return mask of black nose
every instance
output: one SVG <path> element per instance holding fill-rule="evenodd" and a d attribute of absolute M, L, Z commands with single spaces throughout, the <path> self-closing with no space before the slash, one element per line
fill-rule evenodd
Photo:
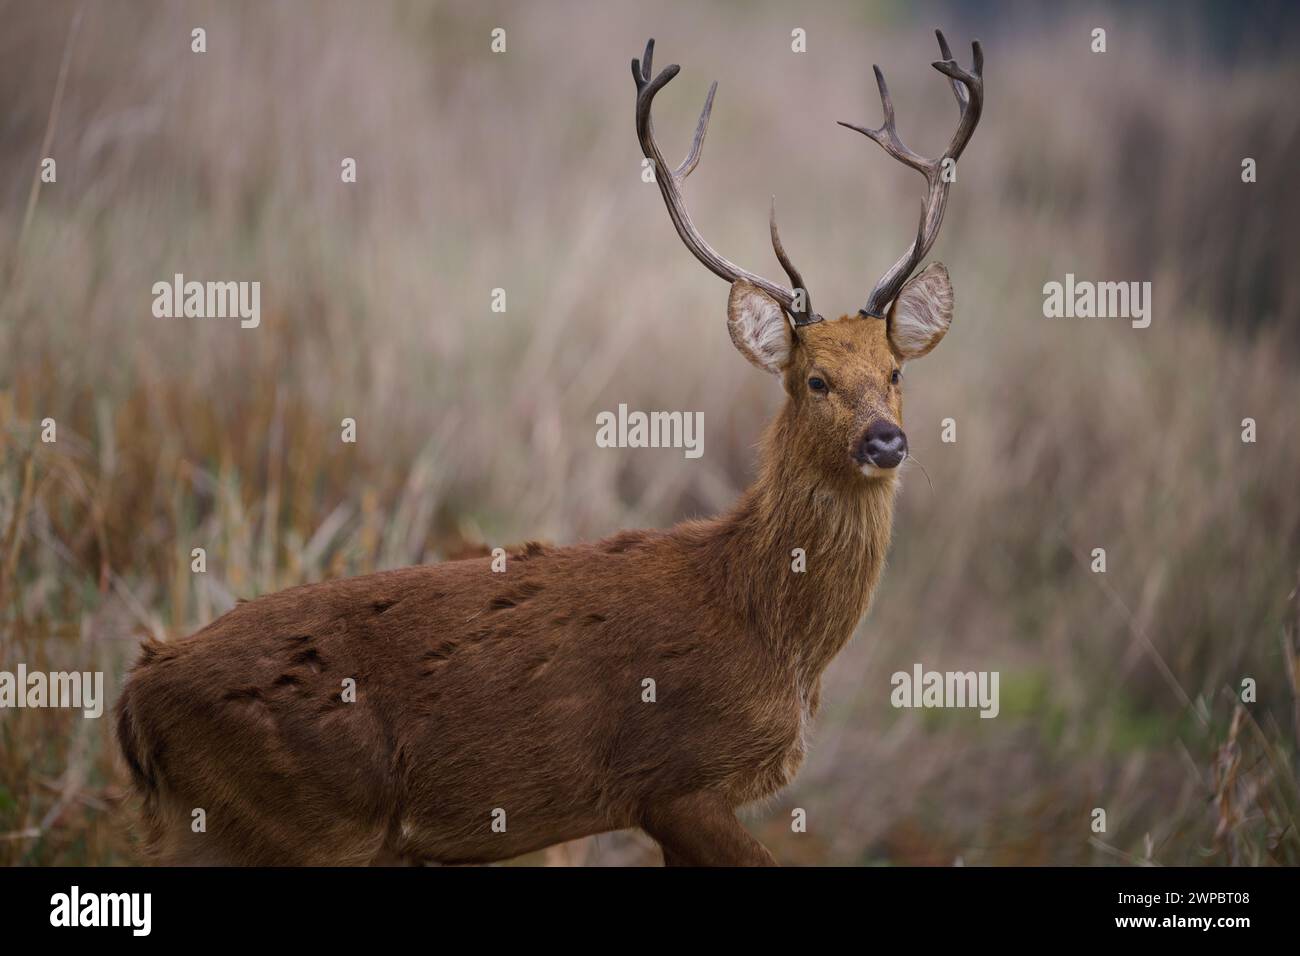
<path fill-rule="evenodd" d="M 877 421 L 870 425 L 864 435 L 860 446 L 859 459 L 880 468 L 889 469 L 897 467 L 907 455 L 907 438 L 898 426 L 887 422 Z"/>

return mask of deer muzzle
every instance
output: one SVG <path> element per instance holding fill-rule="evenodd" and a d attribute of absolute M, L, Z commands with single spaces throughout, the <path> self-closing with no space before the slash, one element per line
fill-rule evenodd
<path fill-rule="evenodd" d="M 877 420 L 868 427 L 853 456 L 859 465 L 867 465 L 886 470 L 898 467 L 907 455 L 907 438 L 903 431 L 894 423 Z"/>

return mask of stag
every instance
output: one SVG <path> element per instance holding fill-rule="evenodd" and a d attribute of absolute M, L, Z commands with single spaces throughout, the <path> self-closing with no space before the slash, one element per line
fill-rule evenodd
<path fill-rule="evenodd" d="M 779 238 L 773 203 L 770 240 L 790 287 L 744 270 L 711 248 L 689 216 L 682 187 L 700 159 L 717 84 L 711 88 L 686 159 L 670 167 L 654 135 L 651 104 L 679 67 L 652 74 L 653 39 L 633 66 L 637 134 L 673 224 L 685 245 L 706 268 L 730 283 L 726 328 L 742 356 L 780 379 L 786 399 L 765 433 L 757 478 L 727 513 L 661 530 L 624 531 L 602 541 L 559 547 L 531 543 L 509 553 L 499 574 L 489 558 L 454 561 L 296 587 L 240 604 L 189 638 L 146 644 L 116 708 L 120 745 L 142 804 L 148 848 L 166 862 L 225 864 L 361 864 L 414 860 L 447 863 L 492 862 L 606 830 L 641 828 L 658 843 L 669 865 L 772 864 L 772 854 L 737 821 L 736 810 L 789 784 L 804 758 L 824 670 L 853 633 L 871 603 L 888 550 L 900 466 L 909 454 L 902 423 L 902 367 L 936 347 L 952 322 L 953 298 L 948 273 L 939 262 L 915 272 L 939 233 L 950 185 L 944 169 L 961 155 L 979 121 L 983 98 L 981 44 L 974 42 L 972 70 L 959 66 L 939 32 L 941 59 L 932 65 L 950 80 L 960 113 L 956 131 L 942 156 L 926 159 L 900 141 L 885 77 L 875 68 L 885 122 L 875 130 L 849 124 L 926 179 L 926 191 L 916 235 L 854 314 L 824 321 Z M 806 555 L 806 573 L 791 571 L 795 548 Z M 199 808 L 206 814 L 204 833 L 190 826 Z"/>

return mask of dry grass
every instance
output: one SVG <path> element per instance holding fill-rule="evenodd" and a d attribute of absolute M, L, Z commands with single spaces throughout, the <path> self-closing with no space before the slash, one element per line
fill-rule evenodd
<path fill-rule="evenodd" d="M 775 272 L 764 234 L 768 195 L 780 196 L 784 237 L 825 311 L 852 311 L 913 229 L 919 182 L 833 121 L 877 122 L 869 62 L 887 69 L 905 137 L 937 150 L 954 122 L 950 94 L 930 68 L 932 25 L 986 41 L 989 110 L 962 164 L 937 256 L 950 264 L 959 315 L 945 346 L 908 372 L 907 431 L 934 484 L 908 476 L 889 570 L 871 615 L 829 674 L 814 749 L 798 783 L 751 819 L 782 860 L 833 863 L 1298 863 L 1294 595 L 1300 561 L 1300 273 L 1294 270 L 1300 200 L 1286 177 L 1300 159 L 1300 119 L 1276 94 L 1297 87 L 1295 57 L 1211 56 L 1191 21 L 1165 46 L 1141 15 L 1107 12 L 1111 53 L 1087 53 L 1088 18 L 1025 26 L 1014 17 L 829 2 L 801 10 L 573 2 L 538 4 L 87 4 L 50 145 L 59 173 L 22 227 L 74 6 L 0 4 L 0 95 L 6 104 L 0 148 L 0 667 L 104 669 L 113 688 L 140 634 L 184 635 L 244 597 L 304 581 L 441 558 L 468 541 L 575 540 L 723 508 L 749 478 L 753 445 L 779 394 L 733 352 L 722 325 L 726 287 L 690 262 L 640 173 L 627 62 L 650 34 L 683 72 L 658 103 L 661 137 L 683 147 L 710 78 L 721 84 L 707 151 L 690 187 L 696 218 L 719 248 L 751 268 Z M 121 825 L 109 722 L 31 710 L 0 712 L 0 862 L 107 863 L 134 859 Z M 887 677 L 914 663 L 1002 672 L 1001 718 L 892 711 Z M 150 285 L 173 275 L 262 280 L 262 328 L 150 317 Z M 1041 318 L 1041 285 L 1065 275 L 1155 282 L 1153 326 Z M 618 405 L 705 412 L 705 456 L 596 449 L 595 414 Z M 652 860 L 644 838 L 616 834 L 533 858 L 590 864 Z M 789 54 L 791 27 L 807 28 L 813 53 Z M 358 158 L 360 183 L 338 183 L 340 157 Z M 1236 707 L 1242 677 L 1258 680 L 1259 702 Z M 488 54 L 489 29 L 508 29 L 509 54 Z M 209 53 L 188 52 L 192 25 L 207 26 Z M 1241 156 L 1258 159 L 1260 183 L 1239 182 Z M 809 834 L 789 833 L 790 808 L 808 809 Z M 338 442 L 343 416 L 359 421 L 358 445 Z M 209 573 L 188 572 L 193 546 L 208 549 Z M 1106 547 L 1108 574 L 1089 573 L 1088 553 Z M 44 417 L 58 420 L 57 445 L 36 440 Z M 957 418 L 958 443 L 940 443 L 939 421 Z M 1245 416 L 1259 421 L 1258 444 L 1238 440 Z M 508 313 L 489 311 L 492 288 L 508 289 Z M 1108 833 L 1089 830 L 1095 806 L 1108 809 Z"/>

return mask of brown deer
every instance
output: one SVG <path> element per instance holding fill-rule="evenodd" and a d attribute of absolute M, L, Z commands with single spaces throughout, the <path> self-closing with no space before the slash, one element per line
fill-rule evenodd
<path fill-rule="evenodd" d="M 859 314 L 823 322 L 781 244 L 773 215 L 770 237 L 791 289 L 746 272 L 717 253 L 700 235 L 686 210 L 682 185 L 699 160 L 716 86 L 710 90 L 689 154 L 675 170 L 665 162 L 651 124 L 652 100 L 680 69 L 674 65 L 651 77 L 652 40 L 632 67 L 637 89 L 636 128 L 674 225 L 688 248 L 707 268 L 731 283 L 727 326 L 736 347 L 751 362 L 781 378 L 786 402 L 766 432 L 758 478 L 727 514 L 662 530 L 626 531 L 595 543 L 555 548 L 531 543 L 507 555 L 502 572 L 487 558 L 396 570 L 293 588 L 240 604 L 196 634 L 171 643 L 148 642 L 116 709 L 121 749 L 143 803 L 149 846 L 161 860 L 192 863 L 358 864 L 415 860 L 456 864 L 500 860 L 590 834 L 639 826 L 661 846 L 666 864 L 772 864 L 772 855 L 736 820 L 736 808 L 774 793 L 792 779 L 804 756 L 824 670 L 865 614 L 886 558 L 900 465 L 909 452 L 901 421 L 902 363 L 932 350 L 950 326 L 953 299 L 947 271 L 937 263 L 910 277 L 937 238 L 949 188 L 945 161 L 958 159 L 978 122 L 982 105 L 982 50 L 974 43 L 972 72 L 958 66 L 940 32 L 938 70 L 950 78 L 961 116 L 948 148 L 939 159 L 925 159 L 900 142 L 885 79 L 875 68 L 885 120 L 878 130 L 852 126 L 924 176 L 928 186 L 916 238 L 876 285 Z M 807 572 L 793 571 L 793 549 L 804 549 Z M 207 830 L 192 832 L 193 811 L 202 808 Z"/>

